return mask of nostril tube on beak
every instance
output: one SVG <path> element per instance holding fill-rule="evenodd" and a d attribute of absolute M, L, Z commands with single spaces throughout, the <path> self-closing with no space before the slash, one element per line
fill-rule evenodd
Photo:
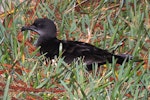
<path fill-rule="evenodd" d="M 25 31 L 26 29 L 26 27 L 24 25 L 21 29 L 21 31 Z"/>

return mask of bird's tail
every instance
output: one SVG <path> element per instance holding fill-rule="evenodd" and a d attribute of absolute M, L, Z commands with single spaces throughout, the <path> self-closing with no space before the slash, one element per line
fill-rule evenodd
<path fill-rule="evenodd" d="M 133 60 L 135 62 L 139 62 L 144 61 L 142 59 L 134 58 L 133 57 L 133 56 L 126 54 L 121 54 L 119 55 L 115 55 L 116 60 L 117 58 L 117 63 L 120 64 L 121 64 L 125 61 L 128 62 L 129 60 Z"/>

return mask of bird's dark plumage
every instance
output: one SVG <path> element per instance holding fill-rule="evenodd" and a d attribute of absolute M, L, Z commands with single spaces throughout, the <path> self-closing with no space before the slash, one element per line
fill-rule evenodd
<path fill-rule="evenodd" d="M 105 50 L 103 50 L 92 45 L 87 43 L 75 41 L 72 41 L 60 40 L 56 38 L 56 27 L 53 21 L 49 19 L 45 18 L 40 18 L 36 20 L 35 20 L 33 24 L 30 26 L 26 26 L 22 27 L 21 31 L 29 30 L 37 32 L 40 35 L 38 40 L 37 43 L 38 48 L 39 46 L 41 47 L 40 50 L 41 53 L 46 53 L 46 57 L 52 59 L 53 59 L 55 55 L 59 56 L 59 46 L 61 42 L 62 44 L 62 52 L 63 52 L 62 56 L 64 57 L 64 61 L 67 63 L 70 63 L 75 59 L 79 57 L 81 57 L 85 60 L 83 60 L 86 64 L 88 69 L 91 69 L 92 64 L 94 63 L 98 63 L 99 65 L 104 64 L 108 61 L 109 62 L 111 63 L 112 62 L 112 58 L 113 56 L 117 59 L 117 63 L 122 64 L 126 57 L 128 62 L 129 59 L 131 58 L 129 57 L 117 55 L 112 54 Z"/>

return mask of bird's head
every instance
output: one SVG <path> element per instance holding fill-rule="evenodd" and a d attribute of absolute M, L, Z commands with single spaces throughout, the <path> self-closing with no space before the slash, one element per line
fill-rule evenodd
<path fill-rule="evenodd" d="M 54 38 L 56 37 L 56 26 L 52 20 L 45 18 L 38 18 L 40 19 L 36 19 L 32 25 L 28 26 L 23 26 L 21 30 L 21 31 L 30 30 L 38 33 L 41 37 Z"/>

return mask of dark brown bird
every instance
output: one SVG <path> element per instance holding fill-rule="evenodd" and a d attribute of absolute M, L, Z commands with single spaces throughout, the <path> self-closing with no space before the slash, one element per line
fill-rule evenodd
<path fill-rule="evenodd" d="M 92 45 L 87 43 L 76 41 L 72 41 L 60 40 L 56 38 L 56 32 L 57 30 L 55 25 L 53 21 L 49 19 L 45 18 L 39 18 L 38 20 L 37 18 L 31 26 L 26 26 L 22 27 L 21 31 L 30 30 L 36 32 L 39 34 L 39 39 L 38 37 L 37 45 L 35 46 L 39 47 L 40 45 L 40 53 L 46 53 L 45 57 L 52 59 L 55 57 L 53 56 L 59 56 L 59 50 L 60 42 L 62 45 L 62 57 L 64 57 L 64 61 L 69 64 L 75 59 L 79 58 L 77 57 L 82 57 L 84 62 L 87 66 L 87 67 L 90 71 L 92 69 L 92 65 L 93 63 L 97 63 L 99 65 L 105 64 L 107 62 L 111 63 L 112 61 L 113 55 L 116 60 L 117 58 L 117 63 L 121 65 L 126 58 L 126 62 L 127 61 L 132 58 L 133 57 L 131 57 L 124 55 L 117 55 L 110 53 L 106 50 L 103 50 Z"/>

